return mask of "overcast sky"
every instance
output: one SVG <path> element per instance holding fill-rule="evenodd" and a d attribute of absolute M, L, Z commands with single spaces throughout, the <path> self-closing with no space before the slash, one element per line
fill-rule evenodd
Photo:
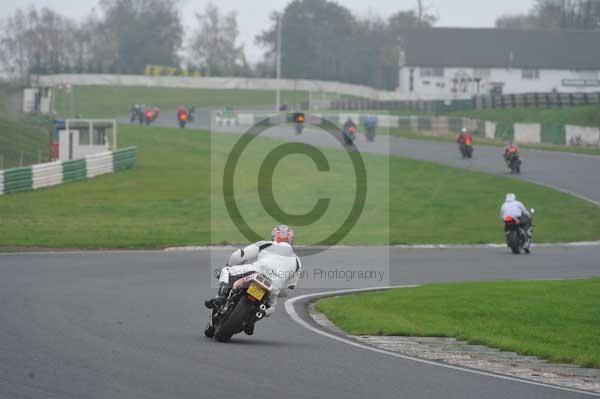
<path fill-rule="evenodd" d="M 426 0 L 427 4 L 431 5 L 431 9 L 439 18 L 438 26 L 492 27 L 497 16 L 505 14 L 513 14 L 527 12 L 531 7 L 534 0 Z M 248 60 L 253 62 L 261 59 L 262 49 L 254 45 L 254 36 L 262 30 L 268 23 L 268 16 L 274 10 L 283 10 L 290 0 L 221 0 L 213 2 L 223 11 L 237 11 L 240 34 L 240 43 L 244 44 Z M 37 7 L 49 7 L 67 16 L 75 18 L 84 18 L 98 4 L 98 0 L 0 0 L 4 3 L 0 8 L 0 19 L 10 15 L 17 9 L 33 5 Z M 373 14 L 386 17 L 400 10 L 413 9 L 417 0 L 339 0 L 338 3 L 352 10 L 355 15 L 362 16 Z M 182 10 L 184 25 L 189 32 L 195 25 L 195 12 L 201 12 L 210 0 L 182 0 L 184 5 Z"/>

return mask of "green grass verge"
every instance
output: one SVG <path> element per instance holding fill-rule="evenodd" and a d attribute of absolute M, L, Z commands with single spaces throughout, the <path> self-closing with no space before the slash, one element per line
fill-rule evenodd
<path fill-rule="evenodd" d="M 222 204 L 218 171 L 223 168 L 226 156 L 239 136 L 178 129 L 131 126 L 120 126 L 120 146 L 137 145 L 138 163 L 134 169 L 81 182 L 71 183 L 38 191 L 0 196 L 0 247 L 109 248 L 152 248 L 179 245 L 199 245 L 228 242 L 239 243 L 246 241 L 233 224 Z M 600 211 L 597 207 L 562 193 L 508 177 L 499 177 L 394 157 L 363 155 L 367 165 L 369 190 L 365 210 L 356 227 L 342 242 L 348 244 L 474 243 L 501 242 L 503 238 L 498 209 L 506 192 L 516 192 L 528 205 L 537 208 L 536 239 L 541 242 L 588 240 L 600 239 Z M 296 214 L 306 213 L 315 206 L 317 198 L 331 198 L 330 209 L 318 225 L 297 227 L 298 244 L 314 242 L 330 233 L 349 212 L 354 196 L 354 176 L 346 152 L 325 148 L 331 172 L 318 172 L 310 158 L 298 155 L 289 156 L 277 166 L 274 181 L 274 196 L 285 211 Z M 249 224 L 260 232 L 269 232 L 273 221 L 262 209 L 257 193 L 257 172 L 264 157 L 279 141 L 261 138 L 245 154 L 236 176 L 236 199 Z M 217 190 L 210 191 L 210 178 L 217 180 Z"/>
<path fill-rule="evenodd" d="M 121 87 L 83 86 L 73 88 L 70 94 L 60 90 L 56 90 L 55 108 L 61 117 L 72 117 L 79 115 L 86 117 L 114 117 L 126 115 L 134 104 L 144 104 L 157 106 L 164 110 L 174 110 L 182 104 L 199 107 L 215 107 L 232 106 L 241 107 L 245 106 L 270 105 L 275 104 L 275 92 L 264 90 L 217 90 L 143 87 Z M 298 104 L 308 100 L 308 94 L 304 91 L 281 91 L 281 103 Z"/>
<path fill-rule="evenodd" d="M 329 298 L 317 302 L 317 309 L 325 314 L 329 319 L 348 333 L 358 335 L 386 335 L 454 337 L 474 343 L 517 352 L 524 355 L 534 355 L 558 362 L 569 362 L 585 367 L 600 367 L 600 282 L 600 278 L 581 280 L 466 283 L 435 285 Z"/>
<path fill-rule="evenodd" d="M 538 108 L 528 107 L 497 109 L 492 109 L 465 111 L 458 111 L 449 113 L 449 115 L 456 116 L 462 116 L 477 119 L 500 122 L 511 123 L 523 122 L 557 124 L 570 124 L 584 126 L 593 126 L 600 127 L 600 105 L 577 106 L 558 108 Z"/>
<path fill-rule="evenodd" d="M 20 166 L 25 166 L 40 162 L 47 162 L 49 154 L 49 137 L 51 124 L 48 119 L 36 117 L 27 117 L 19 119 L 0 118 L 0 169 L 5 169 Z"/>

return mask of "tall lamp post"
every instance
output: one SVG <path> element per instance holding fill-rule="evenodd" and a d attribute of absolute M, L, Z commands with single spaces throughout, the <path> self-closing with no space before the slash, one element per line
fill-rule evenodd
<path fill-rule="evenodd" d="M 281 68 L 281 32 L 282 18 L 281 14 L 278 14 L 277 23 L 277 44 L 276 67 L 276 77 L 277 81 L 276 94 L 276 111 L 280 110 L 281 95 L 280 90 Z"/>

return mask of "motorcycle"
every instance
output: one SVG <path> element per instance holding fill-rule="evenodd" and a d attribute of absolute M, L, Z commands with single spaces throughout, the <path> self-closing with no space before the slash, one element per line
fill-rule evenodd
<path fill-rule="evenodd" d="M 352 126 L 348 128 L 343 130 L 344 141 L 346 146 L 352 146 L 354 141 L 356 138 L 356 127 Z"/>
<path fill-rule="evenodd" d="M 294 125 L 295 133 L 299 135 L 300 134 L 302 133 L 304 128 L 304 124 L 302 123 L 295 123 Z"/>
<path fill-rule="evenodd" d="M 208 323 L 204 331 L 205 336 L 209 338 L 213 338 L 220 342 L 226 342 L 230 340 L 232 336 L 248 329 L 253 329 L 254 324 L 266 316 L 266 311 L 269 307 L 269 303 L 272 287 L 272 282 L 270 278 L 261 273 L 253 273 L 236 281 L 233 286 L 224 304 L 213 309 Z"/>
<path fill-rule="evenodd" d="M 195 116 L 195 107 L 190 107 L 188 110 L 188 121 L 189 123 L 193 123 L 195 119 L 194 114 Z"/>
<path fill-rule="evenodd" d="M 508 247 L 512 250 L 513 254 L 520 254 L 521 252 L 530 253 L 530 239 L 519 220 L 507 215 L 504 219 L 505 240 Z M 532 215 L 536 212 L 533 208 L 530 211 Z"/>
<path fill-rule="evenodd" d="M 186 112 L 180 112 L 178 115 L 179 128 L 185 128 L 189 118 L 189 114 Z"/>
<path fill-rule="evenodd" d="M 505 160 L 510 171 L 510 173 L 515 174 L 519 174 L 521 168 L 522 162 L 520 159 L 519 154 L 516 153 L 511 155 Z"/>
<path fill-rule="evenodd" d="M 155 121 L 158 117 L 158 111 L 155 109 L 146 109 L 144 112 L 144 123 L 147 125 L 149 125 Z"/>
<path fill-rule="evenodd" d="M 472 158 L 473 152 L 473 146 L 468 144 L 461 143 L 460 145 L 459 143 L 459 149 L 463 159 L 466 158 Z"/>
<path fill-rule="evenodd" d="M 375 131 L 375 127 L 366 127 L 365 130 L 365 135 L 368 142 L 373 142 L 375 138 L 376 133 Z"/>
<path fill-rule="evenodd" d="M 142 118 L 142 113 L 140 108 L 138 107 L 134 107 L 130 110 L 129 117 L 130 123 L 136 122 L 134 121 L 136 120 L 141 120 Z"/>
<path fill-rule="evenodd" d="M 370 116 L 365 119 L 364 123 L 365 133 L 366 140 L 369 142 L 373 142 L 375 138 L 376 134 L 376 131 L 377 121 L 376 117 L 375 117 Z"/>

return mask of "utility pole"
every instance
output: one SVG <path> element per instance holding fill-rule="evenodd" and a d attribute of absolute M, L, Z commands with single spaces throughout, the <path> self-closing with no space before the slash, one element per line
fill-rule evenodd
<path fill-rule="evenodd" d="M 282 18 L 281 14 L 278 14 L 277 23 L 277 40 L 276 71 L 277 86 L 276 91 L 276 111 L 280 111 L 280 107 L 281 95 L 280 90 L 281 68 L 281 32 Z"/>

